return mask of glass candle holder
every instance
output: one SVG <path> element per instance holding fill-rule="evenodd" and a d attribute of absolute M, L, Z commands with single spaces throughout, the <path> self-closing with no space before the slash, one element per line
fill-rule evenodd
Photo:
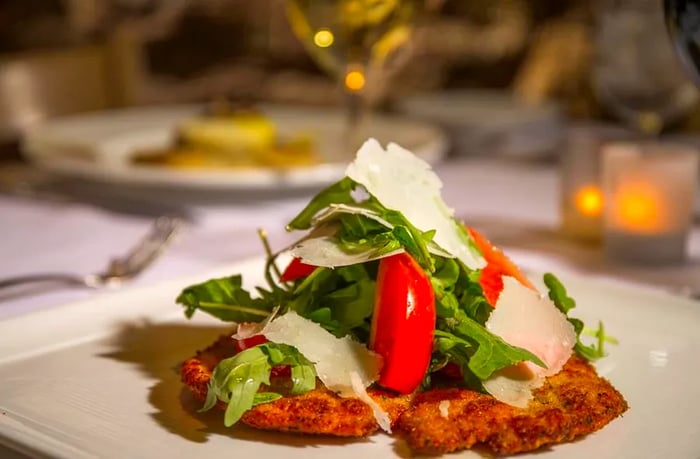
<path fill-rule="evenodd" d="M 698 151 L 684 146 L 650 142 L 646 143 L 615 143 L 604 146 L 602 154 L 602 186 L 605 203 L 604 220 L 604 242 L 606 255 L 612 261 L 643 264 L 680 264 L 686 257 L 687 239 L 693 212 L 693 203 L 698 180 Z"/>
<path fill-rule="evenodd" d="M 601 186 L 601 148 L 606 142 L 632 139 L 635 134 L 629 130 L 605 124 L 583 124 L 570 127 L 567 131 L 565 147 L 560 160 L 560 205 L 561 227 L 564 234 L 575 239 L 592 243 L 601 243 L 603 234 L 603 218 L 604 199 Z"/>

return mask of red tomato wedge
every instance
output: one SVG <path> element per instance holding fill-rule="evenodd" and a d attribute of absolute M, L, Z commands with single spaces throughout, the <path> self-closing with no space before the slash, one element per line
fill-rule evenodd
<path fill-rule="evenodd" d="M 516 279 L 523 285 L 533 290 L 537 289 L 527 278 L 517 265 L 510 260 L 500 249 L 492 245 L 490 241 L 486 238 L 474 228 L 468 227 L 467 230 L 484 257 L 487 264 L 482 271 L 479 281 L 485 297 L 491 306 L 495 306 L 501 291 L 503 290 L 503 276 L 510 276 Z"/>
<path fill-rule="evenodd" d="M 427 275 L 410 255 L 403 253 L 381 259 L 378 272 L 374 309 L 370 333 L 370 348 L 382 356 L 384 363 L 380 373 L 379 384 L 384 387 L 405 394 L 413 392 L 419 386 L 425 375 L 430 363 L 436 316 L 434 293 L 430 280 Z"/>
<path fill-rule="evenodd" d="M 307 264 L 303 262 L 298 258 L 293 258 L 289 265 L 285 269 L 280 277 L 280 282 L 290 282 L 302 278 L 306 277 L 312 273 L 316 268 L 315 266 Z"/>

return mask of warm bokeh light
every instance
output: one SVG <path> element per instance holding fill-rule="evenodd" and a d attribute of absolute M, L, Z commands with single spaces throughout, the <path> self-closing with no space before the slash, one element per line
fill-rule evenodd
<path fill-rule="evenodd" d="M 314 35 L 313 40 L 315 45 L 321 48 L 325 48 L 329 47 L 333 44 L 334 40 L 334 35 L 330 30 L 326 29 L 319 29 Z"/>
<path fill-rule="evenodd" d="M 622 224 L 631 229 L 653 232 L 659 230 L 663 223 L 663 205 L 662 200 L 657 191 L 654 187 L 647 183 L 641 182 L 634 182 L 626 184 L 620 188 L 615 199 L 615 206 L 618 214 L 617 216 Z"/>
<path fill-rule="evenodd" d="M 603 207 L 603 196 L 601 191 L 596 185 L 587 185 L 578 190 L 574 197 L 576 208 L 584 215 L 590 217 L 597 217 L 602 213 Z"/>
<path fill-rule="evenodd" d="M 357 70 L 354 70 L 347 72 L 344 81 L 346 88 L 351 91 L 355 92 L 359 92 L 364 88 L 365 84 L 365 77 L 362 71 Z"/>

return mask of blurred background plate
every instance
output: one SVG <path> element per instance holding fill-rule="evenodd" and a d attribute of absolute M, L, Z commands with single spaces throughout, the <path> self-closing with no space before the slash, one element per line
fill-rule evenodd
<path fill-rule="evenodd" d="M 23 153 L 32 163 L 45 170 L 66 177 L 113 185 L 165 189 L 188 189 L 198 191 L 263 191 L 306 190 L 319 188 L 342 177 L 346 165 L 355 153 L 345 148 L 344 137 L 345 117 L 342 111 L 330 108 L 305 108 L 277 105 L 262 105 L 258 108 L 275 124 L 280 135 L 308 134 L 314 139 L 322 160 L 319 164 L 283 170 L 263 167 L 250 168 L 182 169 L 134 164 L 130 159 L 136 151 L 167 146 L 172 142 L 177 124 L 202 113 L 202 106 L 194 105 L 175 106 L 143 108 L 101 112 L 58 119 L 40 125 L 28 132 L 23 143 Z M 430 163 L 435 163 L 443 158 L 448 148 L 447 138 L 441 129 L 434 124 L 398 116 L 377 116 L 368 121 L 363 137 L 376 137 L 381 143 L 395 142 L 411 150 Z"/>

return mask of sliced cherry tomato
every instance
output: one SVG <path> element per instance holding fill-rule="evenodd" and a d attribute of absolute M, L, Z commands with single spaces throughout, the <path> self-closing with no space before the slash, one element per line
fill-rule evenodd
<path fill-rule="evenodd" d="M 370 333 L 370 348 L 382 356 L 384 362 L 380 374 L 379 385 L 405 394 L 413 392 L 419 386 L 425 375 L 430 363 L 436 316 L 434 293 L 430 280 L 424 271 L 410 255 L 403 253 L 381 259 L 378 271 L 374 310 Z"/>
<path fill-rule="evenodd" d="M 264 343 L 268 341 L 264 335 L 254 335 L 247 338 L 237 339 L 235 341 L 237 352 L 242 352 L 242 351 L 256 346 Z"/>
<path fill-rule="evenodd" d="M 280 278 L 280 282 L 290 282 L 302 278 L 306 277 L 312 273 L 316 268 L 315 266 L 307 264 L 303 262 L 298 258 L 293 258 L 290 263 L 283 272 Z"/>
<path fill-rule="evenodd" d="M 510 276 L 516 279 L 523 285 L 533 290 L 537 289 L 524 274 L 515 263 L 514 263 L 498 248 L 492 245 L 490 241 L 472 227 L 467 228 L 470 235 L 481 252 L 487 263 L 483 269 L 479 281 L 486 299 L 491 306 L 495 306 L 501 291 L 503 290 L 503 276 Z"/>
<path fill-rule="evenodd" d="M 489 304 L 494 308 L 500 295 L 500 294 L 504 287 L 503 277 L 503 273 L 497 265 L 488 264 L 482 269 L 479 281 L 479 283 L 482 288 L 484 296 Z"/>
<path fill-rule="evenodd" d="M 237 352 L 241 352 L 245 350 L 267 342 L 269 342 L 264 335 L 254 335 L 248 338 L 238 339 L 235 340 L 235 344 Z M 284 377 L 291 376 L 291 369 L 289 365 L 278 365 L 271 368 L 271 377 Z"/>

